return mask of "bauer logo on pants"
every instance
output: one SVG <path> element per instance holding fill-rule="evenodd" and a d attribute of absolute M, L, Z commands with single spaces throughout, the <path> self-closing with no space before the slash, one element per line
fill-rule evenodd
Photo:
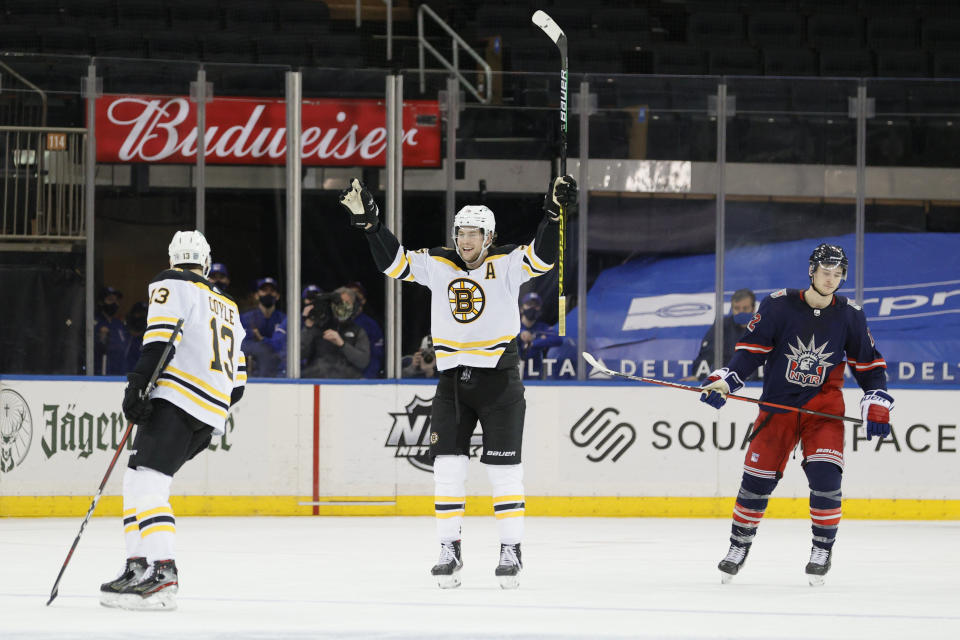
<path fill-rule="evenodd" d="M 593 462 L 599 462 L 605 459 L 612 453 L 616 452 L 610 462 L 616 462 L 632 445 L 636 439 L 636 432 L 633 426 L 625 422 L 620 422 L 614 425 L 614 416 L 619 415 L 619 410 L 608 406 L 594 415 L 595 408 L 590 407 L 579 419 L 570 430 L 570 437 L 574 444 L 579 447 L 588 448 L 587 459 Z"/>
<path fill-rule="evenodd" d="M 429 454 L 430 444 L 432 440 L 430 425 L 433 398 L 425 399 L 416 396 L 401 412 L 389 412 L 393 420 L 385 446 L 395 449 L 394 457 L 404 457 L 415 467 L 424 471 L 432 472 L 432 461 Z M 482 436 L 474 432 L 470 445 L 470 457 L 476 457 L 482 445 Z"/>

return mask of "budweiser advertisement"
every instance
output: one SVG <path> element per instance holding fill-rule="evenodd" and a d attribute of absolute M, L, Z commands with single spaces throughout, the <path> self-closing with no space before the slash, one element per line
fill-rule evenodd
<path fill-rule="evenodd" d="M 197 105 L 183 96 L 126 95 L 107 95 L 96 101 L 96 160 L 101 163 L 195 163 L 197 148 Z M 317 99 L 302 101 L 302 163 L 308 166 L 385 166 L 386 130 L 384 101 L 369 99 Z M 285 100 L 220 96 L 208 103 L 206 111 L 205 153 L 206 163 L 256 165 L 284 165 L 286 153 Z M 441 134 L 438 102 L 408 99 L 403 105 L 403 165 L 410 167 L 440 167 Z"/>

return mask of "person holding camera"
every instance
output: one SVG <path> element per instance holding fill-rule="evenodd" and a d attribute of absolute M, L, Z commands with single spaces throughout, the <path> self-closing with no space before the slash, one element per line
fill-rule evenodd
<path fill-rule="evenodd" d="M 544 215 L 531 242 L 521 245 L 496 245 L 496 221 L 493 211 L 483 205 L 467 205 L 455 214 L 451 233 L 455 246 L 408 251 L 384 225 L 371 192 L 355 177 L 340 196 L 340 203 L 348 210 L 350 225 L 364 233 L 377 268 L 388 277 L 425 286 L 430 290 L 431 333 L 439 376 L 430 416 L 430 449 L 435 487 L 436 530 L 441 549 L 439 561 L 430 569 L 440 588 L 455 588 L 461 584 L 461 527 L 466 504 L 466 485 L 471 437 L 479 421 L 482 429 L 482 453 L 480 457 L 492 486 L 493 508 L 500 540 L 500 559 L 494 573 L 502 589 L 518 588 L 525 507 L 521 452 L 526 407 L 516 335 L 520 322 L 518 301 L 521 284 L 551 271 L 558 252 L 559 229 L 562 216 L 576 206 L 577 184 L 569 174 L 551 181 L 544 203 Z"/>
<path fill-rule="evenodd" d="M 402 378 L 433 378 L 437 376 L 436 363 L 436 356 L 431 336 L 428 334 L 423 338 L 419 349 L 411 356 L 405 356 L 402 361 L 403 367 L 401 371 Z"/>
<path fill-rule="evenodd" d="M 366 331 L 353 321 L 358 309 L 355 290 L 341 287 L 329 294 L 319 294 L 303 309 L 303 326 L 301 332 L 301 377 L 306 378 L 360 378 L 370 359 L 370 343 Z"/>

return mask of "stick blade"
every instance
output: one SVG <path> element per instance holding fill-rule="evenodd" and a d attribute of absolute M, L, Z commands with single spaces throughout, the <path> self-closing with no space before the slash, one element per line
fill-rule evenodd
<path fill-rule="evenodd" d="M 51 593 L 49 598 L 47 602 L 46 601 L 46 606 L 50 606 L 50 605 L 57 596 L 58 594 L 58 589 L 55 587 Z"/>
<path fill-rule="evenodd" d="M 582 352 L 582 356 L 587 363 L 593 367 L 597 368 L 601 366 L 597 360 L 588 352 Z"/>
<path fill-rule="evenodd" d="M 565 36 L 564 32 L 548 14 L 541 10 L 537 10 L 531 18 L 533 23 L 544 31 L 551 39 L 554 43 L 558 43 L 559 39 Z"/>

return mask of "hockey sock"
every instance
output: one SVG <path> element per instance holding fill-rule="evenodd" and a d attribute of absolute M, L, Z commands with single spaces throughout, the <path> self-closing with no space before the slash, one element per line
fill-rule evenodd
<path fill-rule="evenodd" d="M 146 467 L 140 466 L 133 472 L 134 476 L 132 490 L 140 538 L 139 551 L 151 564 L 157 560 L 175 559 L 175 518 L 169 502 L 169 496 L 172 477 Z"/>
<path fill-rule="evenodd" d="M 136 471 L 127 467 L 123 477 L 123 503 L 122 518 L 127 558 L 143 556 L 139 549 L 141 538 L 136 516 L 136 508 L 134 500 L 134 487 L 136 483 Z"/>
<path fill-rule="evenodd" d="M 822 461 L 815 461 L 807 464 L 804 469 L 807 476 L 810 489 L 810 514 L 812 525 L 813 545 L 827 550 L 831 549 L 835 541 L 841 517 L 841 487 L 842 471 L 836 464 Z"/>
<path fill-rule="evenodd" d="M 524 525 L 525 501 L 523 487 L 523 471 L 522 464 L 510 465 L 491 465 L 486 466 L 492 489 L 494 511 L 497 522 L 500 540 L 501 544 L 515 544 L 520 543 L 523 537 Z"/>
<path fill-rule="evenodd" d="M 438 537 L 441 543 L 460 539 L 462 523 L 465 507 L 465 484 L 467 472 L 468 456 L 441 455 L 436 457 L 433 464 L 435 485 L 435 511 Z"/>
<path fill-rule="evenodd" d="M 744 473 L 734 509 L 731 537 L 731 542 L 743 546 L 750 546 L 756 534 L 756 530 L 763 516 L 770 497 L 778 482 L 777 478 L 762 478 L 748 473 Z"/>

